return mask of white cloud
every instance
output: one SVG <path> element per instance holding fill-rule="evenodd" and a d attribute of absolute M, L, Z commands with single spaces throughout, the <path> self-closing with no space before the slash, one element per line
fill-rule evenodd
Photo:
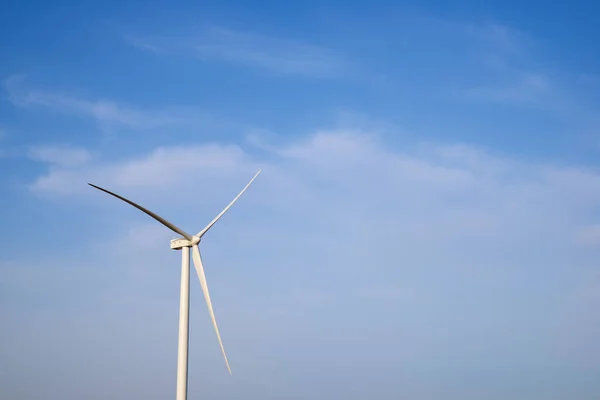
<path fill-rule="evenodd" d="M 22 85 L 27 76 L 21 75 L 16 75 L 9 78 L 5 81 L 5 87 L 13 104 L 20 107 L 42 106 L 52 108 L 61 111 L 93 118 L 101 121 L 116 122 L 127 125 L 139 125 L 146 115 L 140 115 L 139 111 L 125 108 L 109 101 L 99 100 L 95 101 L 73 97 L 55 93 L 28 89 Z"/>
<path fill-rule="evenodd" d="M 92 155 L 88 150 L 81 148 L 76 148 L 69 146 L 62 145 L 64 146 L 48 145 L 50 146 L 40 146 L 34 147 L 29 150 L 29 157 L 35 160 L 62 167 L 74 167 L 83 165 L 89 163 L 92 159 Z"/>
<path fill-rule="evenodd" d="M 525 32 L 505 25 L 494 23 L 463 24 L 462 28 L 471 36 L 471 40 L 478 44 L 474 54 L 478 56 L 484 75 L 483 82 L 474 85 L 470 83 L 464 90 L 463 94 L 474 100 L 508 104 L 520 107 L 532 107 L 555 112 L 573 111 L 572 100 L 562 86 L 565 77 L 549 72 L 549 68 L 544 65 L 535 40 Z"/>
<path fill-rule="evenodd" d="M 223 193 L 219 180 L 243 180 L 261 166 L 267 171 L 261 178 L 265 202 L 280 206 L 282 201 L 293 210 L 311 210 L 319 215 L 325 212 L 352 220 L 372 209 L 378 211 L 362 222 L 375 229 L 376 221 L 382 224 L 375 232 L 388 228 L 399 234 L 409 226 L 426 235 L 421 218 L 437 226 L 447 225 L 429 235 L 454 235 L 451 231 L 500 238 L 510 230 L 510 236 L 523 238 L 539 229 L 553 225 L 545 234 L 556 234 L 564 240 L 574 239 L 575 229 L 585 215 L 600 198 L 600 176 L 581 168 L 525 163 L 489 154 L 482 150 L 465 146 L 436 146 L 430 143 L 407 151 L 386 149 L 375 135 L 353 132 L 321 131 L 301 141 L 273 148 L 269 160 L 257 158 L 240 147 L 209 144 L 181 147 L 162 147 L 143 157 L 115 163 L 95 163 L 75 168 L 53 168 L 30 185 L 31 189 L 40 194 L 69 195 L 89 190 L 82 183 L 88 181 L 141 196 L 145 193 L 179 193 L 185 197 L 203 193 L 204 187 L 217 188 L 217 193 Z M 391 220 L 402 217 L 404 222 L 396 226 L 385 221 Z M 414 215 L 408 215 L 397 207 L 413 210 Z M 294 199 L 304 204 L 294 204 Z"/>
<path fill-rule="evenodd" d="M 326 48 L 289 40 L 239 32 L 228 29 L 218 28 L 205 29 L 203 34 L 196 37 L 179 38 L 157 37 L 151 38 L 126 38 L 128 43 L 143 50 L 159 54 L 184 54 L 203 59 L 225 61 L 268 70 L 276 73 L 327 77 L 340 76 L 348 72 L 349 63 Z"/>
<path fill-rule="evenodd" d="M 148 155 L 132 160 L 128 160 L 112 164 L 100 163 L 84 165 L 79 168 L 52 168 L 47 175 L 40 177 L 30 185 L 31 190 L 40 194 L 44 193 L 66 195 L 90 191 L 85 182 L 108 185 L 116 190 L 124 188 L 131 189 L 170 190 L 184 186 L 189 182 L 200 182 L 203 175 L 213 176 L 230 175 L 240 171 L 240 167 L 247 158 L 243 153 L 241 149 L 235 146 L 220 146 L 212 144 L 181 147 L 158 148 Z"/>
<path fill-rule="evenodd" d="M 581 228 L 578 234 L 577 238 L 581 244 L 588 246 L 595 246 L 600 247 L 600 224 L 592 224 Z"/>
<path fill-rule="evenodd" d="M 506 56 L 517 55 L 534 46 L 534 39 L 526 33 L 513 27 L 495 22 L 486 22 L 484 23 L 460 23 L 459 26 L 467 33 L 472 36 L 472 39 L 480 41 L 484 48 L 495 53 L 501 53 Z"/>
<path fill-rule="evenodd" d="M 67 114 L 93 119 L 100 123 L 116 124 L 131 128 L 144 129 L 158 128 L 168 126 L 192 126 L 196 127 L 204 125 L 233 125 L 228 122 L 207 114 L 202 110 L 189 107 L 171 107 L 156 109 L 142 109 L 110 100 L 100 99 L 88 99 L 51 91 L 40 90 L 27 87 L 24 83 L 26 76 L 22 75 L 15 75 L 4 81 L 4 86 L 12 103 L 16 106 L 25 108 L 38 107 L 47 108 Z"/>
<path fill-rule="evenodd" d="M 502 103 L 508 103 L 527 106 L 541 106 L 548 109 L 555 95 L 554 89 L 551 84 L 548 78 L 537 73 L 530 73 L 518 72 L 518 77 L 509 79 L 509 83 L 484 85 L 467 89 L 466 94 L 475 99 L 484 100 Z"/>
<path fill-rule="evenodd" d="M 6 152 L 2 145 L 3 140 L 4 140 L 7 135 L 7 131 L 4 129 L 0 127 L 0 157 L 2 157 L 6 155 Z"/>

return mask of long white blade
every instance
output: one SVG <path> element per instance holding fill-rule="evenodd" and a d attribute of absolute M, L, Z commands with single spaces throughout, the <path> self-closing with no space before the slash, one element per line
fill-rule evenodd
<path fill-rule="evenodd" d="M 212 305 L 205 275 L 203 265 L 201 259 L 199 250 L 198 245 L 192 246 L 193 263 L 199 277 L 202 289 L 204 296 L 209 312 L 220 346 L 227 368 L 231 376 L 232 373 L 230 366 L 226 355 L 217 324 Z"/>
<path fill-rule="evenodd" d="M 200 238 L 222 217 L 225 213 L 239 198 L 248 188 L 260 173 L 261 169 L 258 170 L 258 171 L 250 181 L 242 190 L 227 206 L 223 211 L 219 214 L 202 230 L 196 235 Z"/>

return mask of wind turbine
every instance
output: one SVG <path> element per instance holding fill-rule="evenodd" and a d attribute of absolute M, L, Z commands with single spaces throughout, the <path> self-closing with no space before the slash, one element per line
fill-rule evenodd
<path fill-rule="evenodd" d="M 242 195 L 261 172 L 260 168 L 252 179 L 230 203 L 203 229 L 195 235 L 191 235 L 149 210 L 113 192 L 90 183 L 89 185 L 113 196 L 137 208 L 173 231 L 183 237 L 171 240 L 171 250 L 182 250 L 182 263 L 180 297 L 179 326 L 176 400 L 186 400 L 187 396 L 189 325 L 189 303 L 190 247 L 192 251 L 193 264 L 198 275 L 208 309 L 228 371 L 231 375 L 231 369 L 223 346 L 212 305 L 198 245 L 202 238 L 209 230 Z"/>

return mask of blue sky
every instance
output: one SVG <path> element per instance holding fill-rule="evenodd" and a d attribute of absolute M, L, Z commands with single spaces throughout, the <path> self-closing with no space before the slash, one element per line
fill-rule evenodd
<path fill-rule="evenodd" d="M 0 398 L 168 398 L 175 388 L 179 255 L 168 248 L 172 233 L 134 209 L 87 187 L 89 181 L 111 189 L 142 203 L 188 231 L 197 232 L 238 192 L 259 167 L 264 170 L 252 187 L 203 240 L 202 249 L 215 310 L 234 375 L 228 376 L 195 278 L 191 284 L 190 398 L 357 399 L 373 396 L 383 399 L 596 399 L 600 394 L 600 335 L 600 175 L 597 168 L 600 151 L 600 59 L 594 39 L 600 35 L 593 2 L 550 3 L 492 2 L 304 2 L 297 4 L 258 2 L 205 2 L 187 6 L 156 2 L 20 2 L 3 2 L 0 14 L 0 166 L 0 318 Z"/>

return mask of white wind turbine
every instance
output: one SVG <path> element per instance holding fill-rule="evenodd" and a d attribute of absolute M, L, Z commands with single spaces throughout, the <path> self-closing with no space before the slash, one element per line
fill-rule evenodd
<path fill-rule="evenodd" d="M 213 309 L 198 245 L 204 235 L 215 224 L 246 190 L 261 172 L 260 168 L 252 179 L 232 201 L 203 229 L 195 235 L 191 235 L 163 218 L 141 206 L 117 194 L 90 183 L 87 184 L 109 194 L 137 208 L 184 238 L 171 239 L 171 249 L 182 250 L 182 264 L 180 298 L 178 353 L 176 400 L 185 400 L 187 396 L 188 361 L 189 305 L 189 294 L 190 258 L 189 251 L 191 247 L 194 266 L 197 272 L 208 309 L 228 371 L 232 374 L 220 335 Z"/>

